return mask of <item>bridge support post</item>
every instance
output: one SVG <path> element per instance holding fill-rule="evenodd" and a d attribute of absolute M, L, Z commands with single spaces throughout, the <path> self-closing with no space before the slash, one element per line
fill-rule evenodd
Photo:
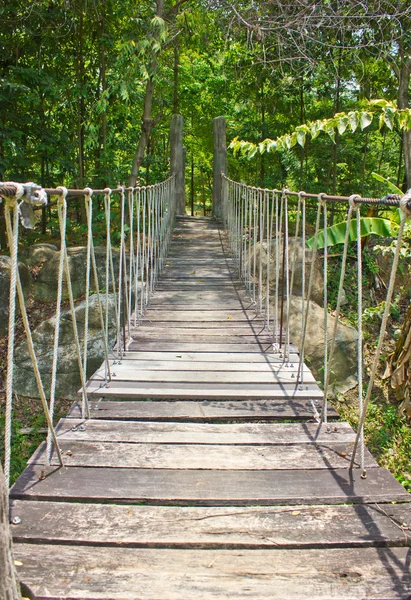
<path fill-rule="evenodd" d="M 185 150 L 183 147 L 183 132 L 184 120 L 182 116 L 176 114 L 172 116 L 170 130 L 170 171 L 175 174 L 176 206 L 176 215 L 186 215 L 185 179 Z"/>
<path fill-rule="evenodd" d="M 220 219 L 224 219 L 226 212 L 224 204 L 224 197 L 221 173 L 227 174 L 227 158 L 226 135 L 226 121 L 224 117 L 218 117 L 213 120 L 214 149 L 213 172 L 213 197 L 212 210 L 213 216 Z"/>

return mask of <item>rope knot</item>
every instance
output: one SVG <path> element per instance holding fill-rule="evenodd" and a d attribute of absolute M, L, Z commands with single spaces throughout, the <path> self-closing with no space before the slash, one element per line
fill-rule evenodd
<path fill-rule="evenodd" d="M 63 204 L 68 194 L 68 190 L 66 187 L 62 186 L 59 186 L 55 189 L 58 190 L 60 193 L 56 203 L 60 204 Z"/>
<path fill-rule="evenodd" d="M 108 196 L 109 196 L 113 193 L 112 192 L 111 188 L 108 188 L 108 187 L 104 189 L 104 194 Z"/>
<path fill-rule="evenodd" d="M 319 202 L 322 203 L 326 203 L 326 201 L 324 197 L 326 196 L 326 193 L 322 192 L 320 192 L 317 197 Z"/>
<path fill-rule="evenodd" d="M 357 201 L 362 198 L 361 197 L 361 196 L 357 194 L 352 194 L 349 198 L 349 206 L 353 208 L 353 209 L 358 207 L 358 205 Z"/>
<path fill-rule="evenodd" d="M 86 197 L 87 195 L 90 199 L 93 193 L 93 190 L 89 187 L 87 187 L 83 190 Z"/>
<path fill-rule="evenodd" d="M 405 218 L 411 218 L 411 190 L 410 188 L 400 199 L 400 208 L 404 214 Z"/>

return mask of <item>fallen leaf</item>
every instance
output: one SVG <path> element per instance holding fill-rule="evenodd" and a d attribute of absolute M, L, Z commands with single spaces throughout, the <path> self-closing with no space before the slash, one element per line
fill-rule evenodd
<path fill-rule="evenodd" d="M 14 562 L 15 566 L 23 566 L 23 562 L 19 561 L 20 560 L 15 560 Z"/>
<path fill-rule="evenodd" d="M 301 511 L 293 511 L 292 514 L 293 516 L 297 516 L 301 514 Z"/>
<path fill-rule="evenodd" d="M 227 319 L 228 320 L 232 320 L 232 316 L 228 316 Z"/>

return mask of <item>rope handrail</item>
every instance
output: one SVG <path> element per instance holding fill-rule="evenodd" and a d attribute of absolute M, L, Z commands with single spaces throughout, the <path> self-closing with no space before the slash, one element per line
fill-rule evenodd
<path fill-rule="evenodd" d="M 242 186 L 256 192 L 267 192 L 271 193 L 284 194 L 291 197 L 297 197 L 313 199 L 318 199 L 319 193 L 309 193 L 302 191 L 292 191 L 286 188 L 276 189 L 277 188 L 272 189 L 250 186 L 241 182 L 235 182 L 222 173 L 222 178 L 228 182 Z M 388 194 L 382 198 L 370 197 L 361 197 L 360 195 L 356 195 L 356 204 L 370 204 L 394 207 L 400 207 L 402 200 L 405 197 L 397 194 Z M 326 202 L 350 202 L 352 196 L 344 196 L 322 193 L 321 194 L 322 200 Z M 407 209 L 411 211 L 411 197 L 407 201 Z"/>
<path fill-rule="evenodd" d="M 331 362 L 334 356 L 345 282 L 350 226 L 353 214 L 356 214 L 358 304 L 357 311 L 357 365 L 359 422 L 350 465 L 350 470 L 355 466 L 356 447 L 360 446 L 360 465 L 362 476 L 366 478 L 364 444 L 364 424 L 380 358 L 387 325 L 406 219 L 411 218 L 411 190 L 402 196 L 390 194 L 382 198 L 363 198 L 359 195 L 341 196 L 291 191 L 287 189 L 269 189 L 250 186 L 232 180 L 222 173 L 224 213 L 229 245 L 236 261 L 238 270 L 257 314 L 264 318 L 265 328 L 272 336 L 272 348 L 286 365 L 290 359 L 289 345 L 291 300 L 294 291 L 298 244 L 300 244 L 301 282 L 301 315 L 302 319 L 299 363 L 296 381 L 296 389 L 304 390 L 304 361 L 314 279 L 314 272 L 319 246 L 319 237 L 321 224 L 323 235 L 323 269 L 324 341 L 324 371 L 323 375 L 324 399 L 321 414 L 321 423 L 327 423 L 327 405 L 330 388 Z M 363 391 L 362 273 L 361 217 L 359 208 L 362 204 L 398 207 L 402 212 L 376 352 L 373 361 L 369 383 L 364 396 Z M 347 202 L 348 210 L 334 325 L 330 335 L 328 321 L 327 273 L 328 269 L 328 221 L 327 202 Z M 317 199 L 317 208 L 311 255 L 307 257 L 306 236 L 306 199 Z M 297 198 L 295 229 L 292 250 L 290 246 L 288 200 L 293 197 Z M 266 269 L 265 287 L 263 287 L 262 268 Z M 308 285 L 306 278 L 307 261 L 309 265 Z M 298 236 L 301 221 L 301 241 Z M 270 281 L 274 270 L 274 282 Z M 272 307 L 269 302 L 274 295 Z"/>
<path fill-rule="evenodd" d="M 139 325 L 153 293 L 168 250 L 176 211 L 175 176 L 171 175 L 166 180 L 152 185 L 132 187 L 118 186 L 114 188 L 94 189 L 43 188 L 35 183 L 0 182 L 0 202 L 4 201 L 8 240 L 11 256 L 11 267 L 9 301 L 8 360 L 6 380 L 5 475 L 7 486 L 10 480 L 14 361 L 15 355 L 15 329 L 17 312 L 16 299 L 19 303 L 34 375 L 48 425 L 47 448 L 45 454 L 46 464 L 50 464 L 53 452 L 57 453 L 59 464 L 63 466 L 63 459 L 57 441 L 54 425 L 54 414 L 59 356 L 59 340 L 63 282 L 65 280 L 73 331 L 73 338 L 81 385 L 81 415 L 88 419 L 90 414 L 87 393 L 87 373 L 89 346 L 88 333 L 89 327 L 90 296 L 92 292 L 97 300 L 96 310 L 104 348 L 104 373 L 100 387 L 108 385 L 112 376 L 110 362 L 115 352 L 117 362 L 121 361 L 132 338 L 132 328 Z M 37 221 L 33 211 L 46 207 L 51 196 L 58 196 L 56 201 L 60 234 L 60 253 L 57 281 L 53 352 L 51 371 L 50 392 L 46 395 L 46 376 L 40 372 L 18 271 L 18 238 L 20 226 L 32 229 Z M 66 235 L 67 207 L 69 200 L 83 198 L 87 225 L 86 257 L 85 266 L 84 322 L 78 324 Z M 106 246 L 104 286 L 100 286 L 93 235 L 93 203 L 96 196 L 104 196 L 105 242 Z M 115 344 L 109 349 L 108 339 L 109 321 L 109 297 L 112 293 L 116 327 Z M 120 200 L 120 214 L 118 224 L 113 217 L 111 198 L 114 193 Z M 119 233 L 119 251 L 115 261 L 111 232 L 115 227 Z M 85 332 L 80 340 L 79 324 Z"/>

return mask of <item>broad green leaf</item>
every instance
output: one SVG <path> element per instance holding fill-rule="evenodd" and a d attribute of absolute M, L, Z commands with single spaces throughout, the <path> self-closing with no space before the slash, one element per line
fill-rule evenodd
<path fill-rule="evenodd" d="M 389 190 L 394 193 L 399 195 L 402 196 L 403 194 L 402 190 L 396 186 L 393 182 L 391 182 L 389 178 L 386 178 L 379 174 L 374 172 L 371 173 L 371 174 L 373 178 L 382 183 L 386 184 Z"/>
<path fill-rule="evenodd" d="M 300 146 L 304 148 L 306 139 L 306 132 L 302 130 L 298 130 L 300 131 L 297 131 L 297 141 Z"/>
<path fill-rule="evenodd" d="M 372 104 L 372 105 L 384 108 L 390 105 L 392 105 L 392 103 L 384 99 L 373 99 L 375 100 L 370 100 L 370 104 Z"/>
<path fill-rule="evenodd" d="M 321 130 L 323 125 L 321 121 L 316 121 L 312 123 L 311 124 L 311 128 L 310 128 L 312 139 L 316 139 L 318 136 Z"/>
<path fill-rule="evenodd" d="M 372 123 L 373 117 L 372 113 L 366 111 L 362 111 L 360 117 L 360 125 L 362 131 Z"/>
<path fill-rule="evenodd" d="M 344 116 L 339 118 L 337 125 L 338 132 L 342 135 L 346 130 L 349 122 L 349 120 L 347 116 Z"/>
<path fill-rule="evenodd" d="M 278 146 L 277 142 L 271 139 L 267 145 L 267 152 L 269 152 L 277 150 Z"/>
<path fill-rule="evenodd" d="M 363 217 L 361 220 L 361 238 L 372 234 L 384 237 L 390 237 L 392 234 L 392 224 L 389 220 L 375 217 Z M 327 229 L 327 246 L 332 246 L 344 243 L 347 223 L 346 220 Z M 356 221 L 355 219 L 350 222 L 350 228 L 349 241 L 357 241 Z M 317 249 L 321 249 L 324 248 L 324 230 L 320 230 L 318 236 Z M 309 249 L 314 249 L 314 236 L 307 240 L 306 245 Z"/>
<path fill-rule="evenodd" d="M 358 116 L 356 112 L 352 111 L 353 112 L 349 112 L 348 115 L 350 126 L 353 133 L 355 132 L 357 128 L 359 123 Z"/>
<path fill-rule="evenodd" d="M 393 130 L 394 125 L 395 109 L 394 109 L 390 107 L 386 107 L 383 114 L 384 116 L 384 121 L 387 126 L 390 130 Z"/>

